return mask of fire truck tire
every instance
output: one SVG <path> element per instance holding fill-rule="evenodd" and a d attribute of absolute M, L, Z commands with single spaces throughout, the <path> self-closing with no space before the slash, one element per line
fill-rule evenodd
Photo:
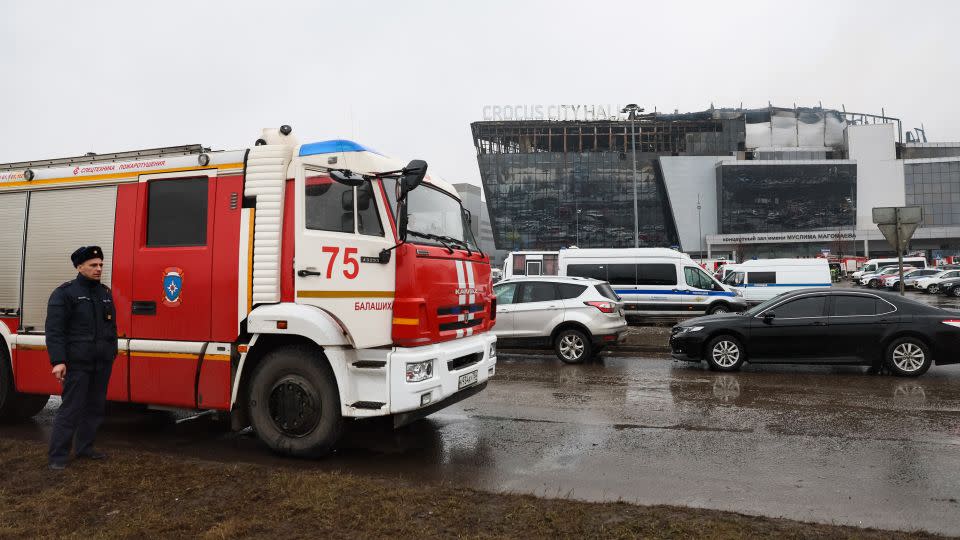
<path fill-rule="evenodd" d="M 7 422 L 22 420 L 33 417 L 45 407 L 49 399 L 49 395 L 24 394 L 16 391 L 14 384 L 12 369 L 5 345 L 0 340 L 0 421 Z"/>
<path fill-rule="evenodd" d="M 261 440 L 277 453 L 298 457 L 319 457 L 327 453 L 334 447 L 341 433 L 343 421 L 340 411 L 339 393 L 333 372 L 322 355 L 315 349 L 305 346 L 286 346 L 268 353 L 255 368 L 249 388 L 248 407 L 251 423 Z"/>

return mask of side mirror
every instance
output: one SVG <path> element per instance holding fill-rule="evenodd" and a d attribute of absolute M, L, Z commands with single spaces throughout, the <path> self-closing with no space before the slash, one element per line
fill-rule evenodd
<path fill-rule="evenodd" d="M 353 190 L 349 191 L 345 191 L 341 193 L 341 207 L 344 212 L 348 212 L 348 211 L 352 213 L 353 209 Z"/>
<path fill-rule="evenodd" d="M 406 242 L 408 221 L 407 208 L 406 200 L 401 200 L 398 204 L 398 226 L 399 240 L 401 243 Z"/>
<path fill-rule="evenodd" d="M 422 160 L 411 160 L 408 164 L 402 171 L 399 181 L 401 188 L 400 199 L 405 198 L 406 194 L 416 188 L 423 180 L 426 174 L 427 168 L 427 163 Z"/>
<path fill-rule="evenodd" d="M 463 212 L 466 224 L 469 226 L 472 226 L 472 216 L 471 212 L 467 209 L 463 207 Z"/>
<path fill-rule="evenodd" d="M 372 196 L 369 190 L 361 188 L 357 189 L 357 207 L 358 211 L 365 211 L 369 209 Z"/>
<path fill-rule="evenodd" d="M 763 314 L 763 321 L 768 324 L 772 323 L 776 316 L 774 312 L 770 311 L 768 311 Z"/>
<path fill-rule="evenodd" d="M 352 187 L 358 187 L 364 184 L 367 180 L 361 175 L 350 171 L 336 170 L 330 170 L 330 177 L 335 181 L 341 184 Z"/>

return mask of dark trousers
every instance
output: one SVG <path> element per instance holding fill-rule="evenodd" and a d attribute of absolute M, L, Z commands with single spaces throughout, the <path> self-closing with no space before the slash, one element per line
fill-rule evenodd
<path fill-rule="evenodd" d="M 113 368 L 109 365 L 104 368 L 87 370 L 68 367 L 63 387 L 62 403 L 56 414 L 49 446 L 49 462 L 54 463 L 66 463 L 74 437 L 76 437 L 76 453 L 81 454 L 92 451 L 96 432 L 103 420 L 108 382 Z"/>

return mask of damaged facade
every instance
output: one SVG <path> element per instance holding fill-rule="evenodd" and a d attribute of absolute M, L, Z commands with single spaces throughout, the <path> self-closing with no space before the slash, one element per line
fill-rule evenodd
<path fill-rule="evenodd" d="M 870 219 L 873 206 L 926 205 L 928 232 L 918 231 L 913 249 L 960 250 L 960 169 L 960 144 L 918 142 L 910 131 L 904 144 L 902 124 L 896 118 L 818 108 L 769 108 L 758 109 L 716 109 L 684 114 L 640 113 L 633 124 L 627 119 L 592 121 L 519 120 L 474 122 L 471 127 L 495 241 L 499 249 L 556 249 L 564 247 L 632 247 L 634 243 L 633 183 L 633 146 L 636 142 L 639 246 L 646 247 L 676 247 L 687 252 L 740 257 L 811 256 L 827 250 L 849 254 L 890 251 Z M 948 196 L 933 201 L 934 189 Z M 931 230 L 956 225 L 957 231 Z M 953 185 L 958 201 L 953 207 Z"/>

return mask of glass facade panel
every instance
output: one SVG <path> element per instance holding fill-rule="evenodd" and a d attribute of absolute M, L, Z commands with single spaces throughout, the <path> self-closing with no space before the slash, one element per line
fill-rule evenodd
<path fill-rule="evenodd" d="M 855 226 L 856 203 L 856 164 L 789 164 L 782 162 L 775 165 L 725 165 L 717 168 L 720 233 L 781 232 L 850 229 Z"/>
<path fill-rule="evenodd" d="M 905 178 L 906 203 L 919 205 L 923 207 L 924 225 L 949 226 L 960 225 L 960 161 L 932 163 L 904 164 Z"/>
<path fill-rule="evenodd" d="M 627 152 L 602 152 L 539 152 L 478 155 L 478 161 L 490 211 L 495 242 L 498 249 L 556 249 L 573 245 L 581 247 L 634 247 L 633 177 L 631 154 Z M 661 174 L 652 154 L 638 154 L 637 184 L 639 246 L 644 247 L 669 247 L 680 243 L 669 208 Z"/>

